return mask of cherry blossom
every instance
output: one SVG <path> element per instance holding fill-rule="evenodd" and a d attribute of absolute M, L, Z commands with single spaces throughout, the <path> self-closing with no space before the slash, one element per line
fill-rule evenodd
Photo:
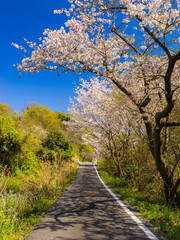
<path fill-rule="evenodd" d="M 171 120 L 171 114 L 179 96 L 180 80 L 179 82 L 180 68 L 180 2 L 177 0 L 108 0 L 81 0 L 77 1 L 69 0 L 71 4 L 70 9 L 55 10 L 55 13 L 65 13 L 69 18 L 65 25 L 58 30 L 54 30 L 46 29 L 43 34 L 44 36 L 39 44 L 26 41 L 27 45 L 31 48 L 31 54 L 23 59 L 21 64 L 16 67 L 23 72 L 37 72 L 43 69 L 62 73 L 68 71 L 79 73 L 88 71 L 100 78 L 103 85 L 103 79 L 114 85 L 128 100 L 138 112 L 140 117 L 144 123 L 144 127 L 149 141 L 149 147 L 154 158 L 158 170 L 164 182 L 166 197 L 167 201 L 175 201 L 178 187 L 180 184 L 180 179 L 176 179 L 170 174 L 171 170 L 165 164 L 162 157 L 161 146 L 161 132 L 163 128 L 174 126 L 180 126 L 179 119 Z M 15 47 L 20 48 L 19 45 L 14 44 Z"/>
<path fill-rule="evenodd" d="M 118 89 L 108 83 L 108 81 L 97 77 L 87 80 L 81 79 L 81 84 L 75 90 L 76 96 L 71 102 L 72 106 L 69 110 L 69 114 L 71 117 L 71 121 L 64 123 L 69 130 L 82 134 L 82 138 L 85 144 L 90 145 L 94 148 L 97 155 L 102 157 L 105 153 L 110 156 L 117 168 L 118 175 L 120 174 L 121 162 L 122 159 L 121 152 L 116 150 L 122 145 L 123 138 L 130 130 L 131 127 L 136 128 L 136 123 L 138 126 L 143 123 L 138 117 L 136 108 L 132 105 L 130 101 L 128 107 L 127 106 L 128 99 L 120 93 Z M 131 123 L 133 118 L 133 124 Z"/>

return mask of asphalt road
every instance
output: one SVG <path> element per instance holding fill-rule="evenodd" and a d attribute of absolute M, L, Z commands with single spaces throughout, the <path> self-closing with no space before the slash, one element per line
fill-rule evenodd
<path fill-rule="evenodd" d="M 150 239 L 145 233 L 137 224 L 130 215 L 126 213 L 122 207 L 118 203 L 107 190 L 101 182 L 93 165 L 81 165 L 74 180 L 71 184 L 56 202 L 51 206 L 38 224 L 34 228 L 25 240 L 113 240 L 136 240 L 134 239 L 142 240 L 146 240 Z M 154 240 L 158 238 L 150 238 Z"/>

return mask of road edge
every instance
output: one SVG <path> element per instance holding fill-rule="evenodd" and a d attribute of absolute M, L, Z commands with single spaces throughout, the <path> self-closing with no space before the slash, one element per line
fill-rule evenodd
<path fill-rule="evenodd" d="M 125 205 L 116 195 L 106 184 L 102 179 L 97 169 L 97 168 L 93 162 L 93 164 L 94 168 L 97 175 L 100 181 L 106 189 L 116 201 L 125 212 L 132 218 L 135 222 L 143 231 L 148 237 L 149 239 L 154 240 L 161 240 L 155 236 L 150 229 L 146 226 L 145 225 L 130 209 L 126 206 Z"/>

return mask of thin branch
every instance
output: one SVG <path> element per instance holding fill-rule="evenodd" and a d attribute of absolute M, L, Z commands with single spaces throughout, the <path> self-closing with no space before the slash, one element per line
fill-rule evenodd
<path fill-rule="evenodd" d="M 128 45 L 134 50 L 137 54 L 142 55 L 130 42 L 126 39 L 117 31 L 115 27 L 112 26 L 111 29 L 112 33 L 113 32 L 118 36 Z"/>
<path fill-rule="evenodd" d="M 161 127 L 171 127 L 180 126 L 180 122 L 163 122 L 165 123 L 161 123 L 160 126 Z"/>
<path fill-rule="evenodd" d="M 180 157 L 176 155 L 178 154 L 174 151 L 175 156 L 176 158 L 176 162 L 171 173 L 171 177 L 173 177 L 175 169 L 176 169 L 176 167 L 180 160 Z"/>
<path fill-rule="evenodd" d="M 154 31 L 150 31 L 146 26 L 143 26 L 144 30 L 149 34 L 147 35 L 150 35 L 154 40 L 166 53 L 169 58 L 171 58 L 171 54 L 168 48 L 157 38 L 153 32 Z M 138 16 L 136 16 L 137 20 L 140 22 L 142 22 L 142 19 Z"/>

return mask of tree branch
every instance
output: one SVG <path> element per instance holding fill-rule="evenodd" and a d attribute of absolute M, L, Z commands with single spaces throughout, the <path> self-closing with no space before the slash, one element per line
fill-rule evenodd
<path fill-rule="evenodd" d="M 128 45 L 139 55 L 142 55 L 131 43 L 127 40 L 117 31 L 115 27 L 112 26 L 111 29 L 112 33 L 113 32 L 118 36 Z"/>
<path fill-rule="evenodd" d="M 157 38 L 153 32 L 154 31 L 150 31 L 146 26 L 143 26 L 144 30 L 148 33 L 148 35 L 152 37 L 157 44 L 164 50 L 169 58 L 171 58 L 171 54 L 168 48 Z M 136 16 L 137 20 L 140 22 L 142 22 L 142 19 L 138 16 Z"/>
<path fill-rule="evenodd" d="M 174 150 L 174 153 L 176 158 L 176 162 L 171 173 L 171 177 L 173 177 L 174 173 L 175 170 L 177 165 L 179 162 L 180 158 Z"/>
<path fill-rule="evenodd" d="M 161 127 L 171 127 L 180 126 L 180 122 L 163 122 L 165 123 L 161 123 L 160 126 Z"/>

